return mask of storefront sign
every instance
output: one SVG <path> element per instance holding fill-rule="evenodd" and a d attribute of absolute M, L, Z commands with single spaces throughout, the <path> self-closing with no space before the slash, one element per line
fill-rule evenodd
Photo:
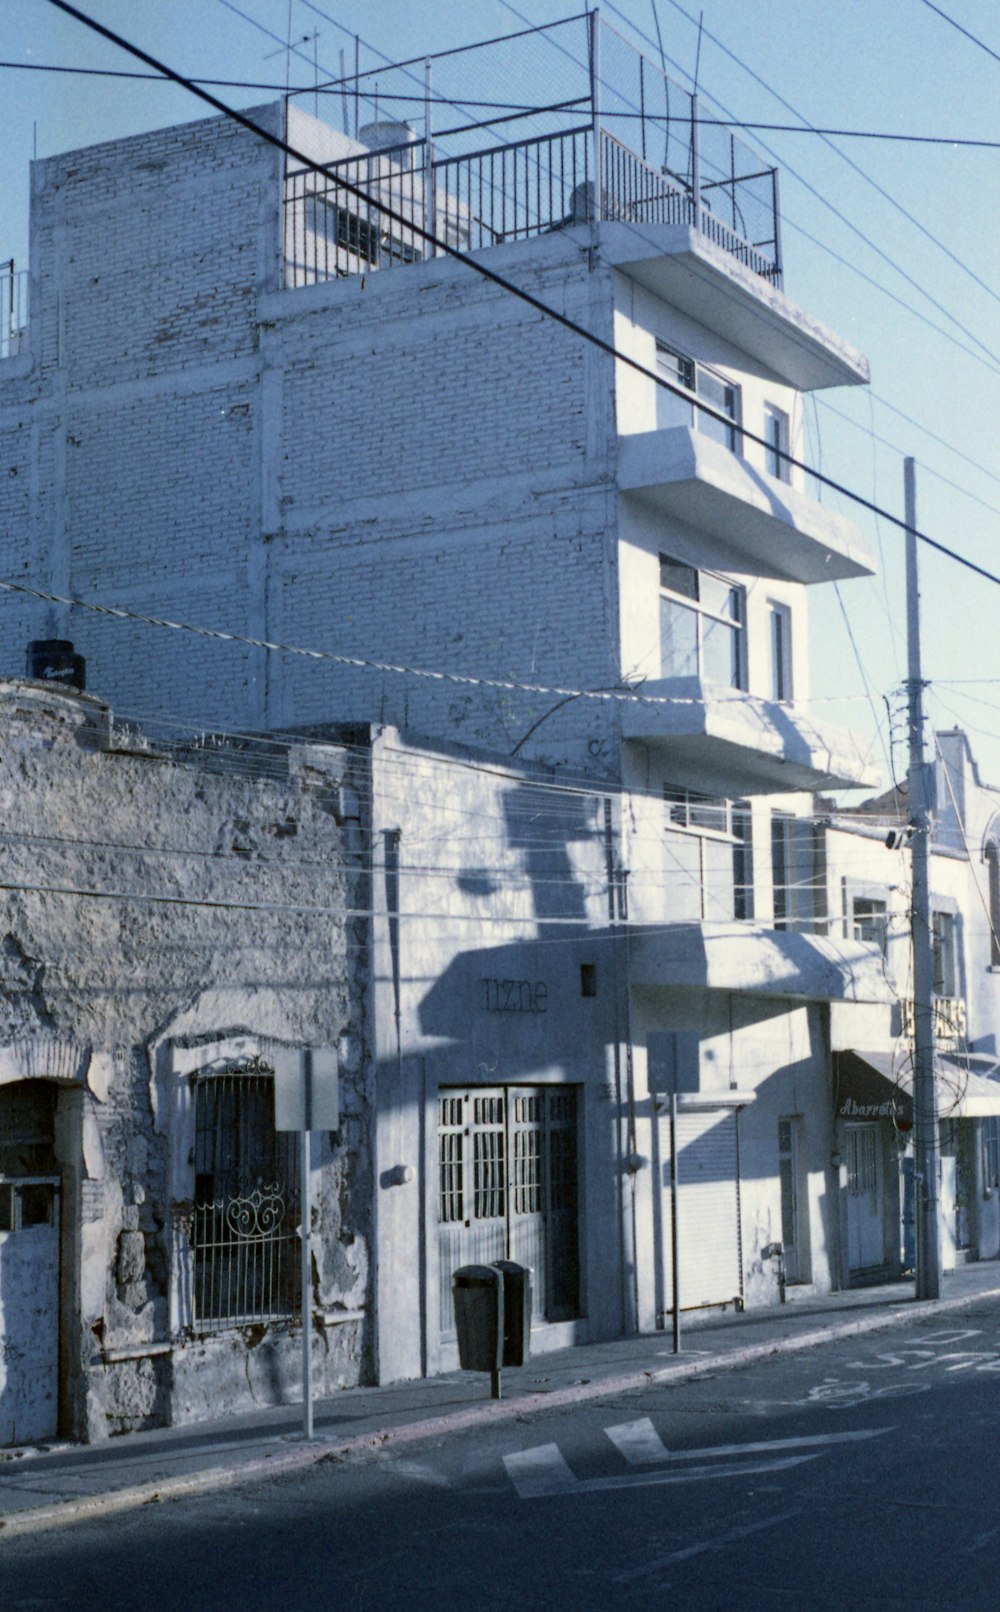
<path fill-rule="evenodd" d="M 892 1077 L 893 1065 L 891 1054 L 886 1053 L 884 1070 L 855 1051 L 842 1051 L 834 1053 L 836 1116 L 838 1120 L 860 1122 L 886 1120 L 893 1122 L 900 1131 L 910 1130 L 912 1123 L 912 1103 L 909 1093 L 901 1088 Z"/>
<path fill-rule="evenodd" d="M 487 1012 L 504 1012 L 541 1014 L 547 1011 L 548 986 L 544 981 L 486 978 L 482 982 L 484 990 L 483 1006 Z"/>

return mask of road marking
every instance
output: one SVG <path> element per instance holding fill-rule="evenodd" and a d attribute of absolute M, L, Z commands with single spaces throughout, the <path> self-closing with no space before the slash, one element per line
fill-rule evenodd
<path fill-rule="evenodd" d="M 647 1417 L 605 1429 L 605 1433 L 629 1464 L 638 1466 L 663 1462 L 670 1459 L 670 1452 L 666 1449 L 654 1428 L 651 1420 Z"/>
<path fill-rule="evenodd" d="M 723 1551 L 727 1546 L 754 1534 L 775 1529 L 801 1515 L 801 1511 L 797 1508 L 748 1524 L 734 1527 L 711 1539 L 694 1544 L 666 1555 L 649 1560 L 641 1566 L 615 1576 L 614 1582 L 621 1583 L 633 1582 L 705 1553 Z"/>
<path fill-rule="evenodd" d="M 505 1467 L 520 1498 L 525 1500 L 561 1495 L 575 1495 L 642 1486 L 673 1484 L 782 1471 L 819 1458 L 821 1451 L 754 1462 L 715 1463 L 707 1466 L 690 1466 L 679 1470 L 669 1466 L 658 1470 L 582 1479 L 576 1479 L 555 1444 L 502 1457 Z"/>
<path fill-rule="evenodd" d="M 548 1444 L 502 1457 L 505 1467 L 521 1498 L 533 1498 L 552 1493 L 562 1493 L 574 1488 L 577 1481 L 556 1444 Z"/>
<path fill-rule="evenodd" d="M 555 1442 L 503 1456 L 504 1466 L 520 1498 L 525 1499 L 554 1495 L 577 1494 L 653 1484 L 677 1483 L 784 1470 L 818 1458 L 830 1446 L 868 1441 L 893 1430 L 889 1427 L 829 1433 L 758 1442 L 714 1446 L 674 1452 L 665 1449 L 648 1418 L 604 1430 L 631 1465 L 658 1465 L 660 1470 L 577 1479 Z"/>
<path fill-rule="evenodd" d="M 414 1460 L 402 1459 L 393 1459 L 390 1469 L 400 1477 L 430 1484 L 437 1487 L 450 1488 L 452 1484 L 449 1478 L 426 1463 Z"/>
<path fill-rule="evenodd" d="M 1000 1526 L 996 1526 L 977 1535 L 961 1552 L 965 1555 L 972 1555 L 983 1549 L 988 1545 L 992 1543 L 1000 1532 Z"/>
<path fill-rule="evenodd" d="M 631 1465 L 647 1465 L 656 1463 L 703 1460 L 707 1458 L 740 1456 L 747 1454 L 763 1454 L 842 1443 L 868 1440 L 891 1430 L 883 1428 L 817 1434 L 784 1439 L 706 1447 L 693 1450 L 671 1451 L 664 1446 L 650 1419 L 642 1419 L 605 1429 L 605 1433 Z"/>

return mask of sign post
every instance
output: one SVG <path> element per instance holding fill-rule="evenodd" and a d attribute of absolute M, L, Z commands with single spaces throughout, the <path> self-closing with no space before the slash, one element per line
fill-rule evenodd
<path fill-rule="evenodd" d="M 311 1183 L 311 1137 L 313 1129 L 336 1130 L 339 1124 L 338 1064 L 335 1050 L 330 1048 L 284 1049 L 275 1058 L 275 1128 L 280 1131 L 299 1131 L 300 1144 L 301 1260 L 303 1404 L 303 1436 L 307 1441 L 313 1437 L 312 1349 L 312 1264 L 311 1241 L 312 1200 Z"/>

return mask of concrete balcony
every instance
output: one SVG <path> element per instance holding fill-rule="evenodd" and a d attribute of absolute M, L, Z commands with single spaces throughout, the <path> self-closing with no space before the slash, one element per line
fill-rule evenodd
<path fill-rule="evenodd" d="M 833 726 L 821 725 L 790 704 L 778 704 L 691 676 L 645 682 L 633 700 L 622 701 L 622 737 L 662 750 L 669 756 L 672 777 L 683 783 L 690 776 L 693 786 L 729 796 L 852 787 L 877 788 L 878 775 L 867 767 L 852 736 Z"/>
<path fill-rule="evenodd" d="M 766 996 L 819 1001 L 888 1004 L 892 999 L 878 949 L 861 942 L 837 940 L 811 934 L 767 929 L 754 924 L 731 922 L 706 922 L 629 928 L 629 979 L 633 987 L 665 986 L 724 990 Z"/>
<path fill-rule="evenodd" d="M 859 529 L 849 520 L 830 511 L 800 491 L 754 467 L 709 436 L 684 426 L 620 437 L 618 443 L 618 483 L 620 490 L 718 543 L 720 567 L 754 575 L 817 583 L 874 574 L 876 567 Z"/>
<path fill-rule="evenodd" d="M 689 224 L 643 222 L 641 229 L 627 223 L 603 222 L 600 227 L 602 249 L 611 266 L 758 360 L 767 373 L 802 391 L 869 382 L 868 360 L 759 274 Z"/>

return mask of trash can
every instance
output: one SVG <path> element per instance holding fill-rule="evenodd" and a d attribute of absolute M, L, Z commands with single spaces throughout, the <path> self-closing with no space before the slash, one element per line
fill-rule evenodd
<path fill-rule="evenodd" d="M 469 1265 L 457 1269 L 451 1276 L 460 1366 L 462 1370 L 498 1372 L 504 1362 L 504 1279 L 502 1271 L 491 1265 Z"/>
<path fill-rule="evenodd" d="M 505 1368 L 525 1365 L 530 1356 L 530 1333 L 532 1302 L 532 1273 L 530 1269 L 512 1261 L 503 1260 L 495 1262 L 495 1268 L 503 1274 L 503 1341 L 502 1364 Z"/>

